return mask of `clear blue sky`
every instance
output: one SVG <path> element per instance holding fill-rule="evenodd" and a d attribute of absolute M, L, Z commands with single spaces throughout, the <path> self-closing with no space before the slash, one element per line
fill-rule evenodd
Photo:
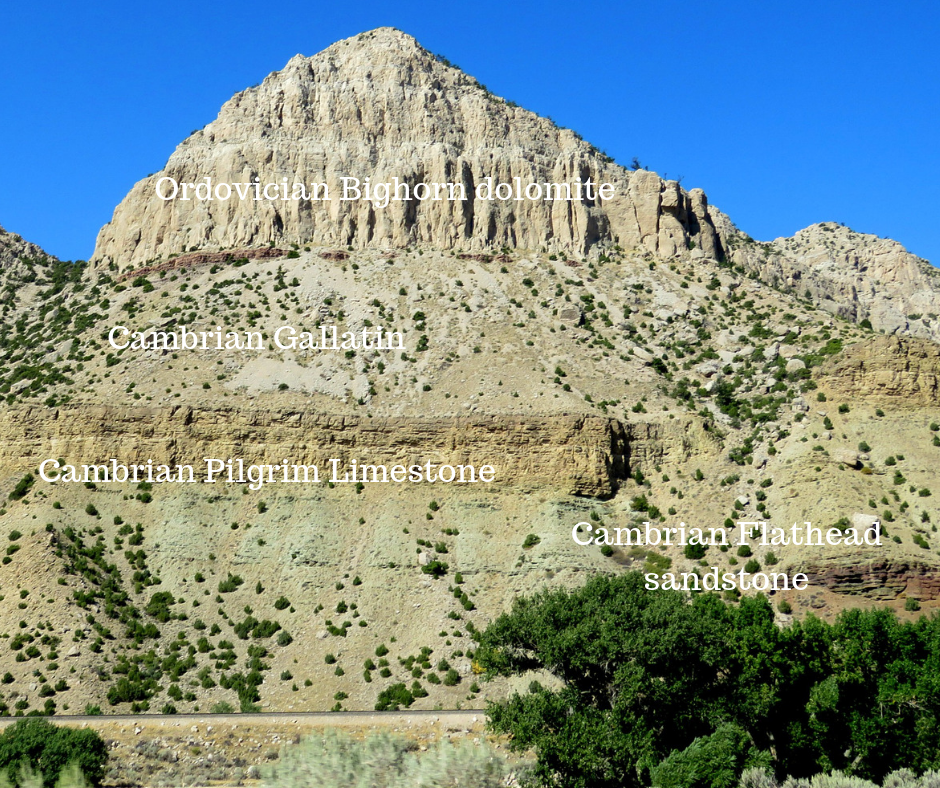
<path fill-rule="evenodd" d="M 224 100 L 282 66 L 296 53 L 312 55 L 335 41 L 378 26 L 391 25 L 415 36 L 427 49 L 446 56 L 497 93 L 573 129 L 624 164 L 636 156 L 648 167 L 702 189 L 745 231 L 762 241 L 789 234 L 816 221 L 840 221 L 860 231 L 896 238 L 914 252 L 940 265 L 937 183 L 940 173 L 940 5 L 933 0 L 826 2 L 556 2 L 372 2 L 178 2 L 7 2 L 0 17 L 0 83 L 3 87 L 1 126 L 0 224 L 68 260 L 90 256 L 97 232 L 135 181 L 161 168 L 180 140 L 215 117 Z"/>

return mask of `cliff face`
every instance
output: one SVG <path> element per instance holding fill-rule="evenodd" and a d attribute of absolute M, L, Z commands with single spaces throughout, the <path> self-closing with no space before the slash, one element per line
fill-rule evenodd
<path fill-rule="evenodd" d="M 292 462 L 318 466 L 325 476 L 331 458 L 373 464 L 412 464 L 493 465 L 496 470 L 496 487 L 545 487 L 563 494 L 599 496 L 612 494 L 625 469 L 623 426 L 614 420 L 579 416 L 530 418 L 512 416 L 442 419 L 403 418 L 377 419 L 298 412 L 270 412 L 221 409 L 114 407 L 101 405 L 5 411 L 0 417 L 0 431 L 4 436 L 0 465 L 9 473 L 37 468 L 42 459 L 59 457 L 76 464 L 104 463 L 112 457 L 123 463 L 193 464 L 197 474 L 205 458 L 242 458 L 246 464 L 280 464 L 285 457 Z"/>
<path fill-rule="evenodd" d="M 940 347 L 930 341 L 901 337 L 880 337 L 851 346 L 825 366 L 823 385 L 829 390 L 846 397 L 860 397 L 906 407 L 925 406 L 936 406 L 940 400 Z"/>
<path fill-rule="evenodd" d="M 36 468 L 43 459 L 60 458 L 75 464 L 101 464 L 115 457 L 120 463 L 191 464 L 198 475 L 205 458 L 242 458 L 246 464 L 280 464 L 285 457 L 292 463 L 318 466 L 325 479 L 330 459 L 391 466 L 397 464 L 492 465 L 496 470 L 495 482 L 478 489 L 542 488 L 563 495 L 610 497 L 633 468 L 648 471 L 659 462 L 683 462 L 692 456 L 717 451 L 717 441 L 692 420 L 661 424 L 644 423 L 624 424 L 615 419 L 578 415 L 530 417 L 505 415 L 445 418 L 369 418 L 298 411 L 252 411 L 217 408 L 168 407 L 162 408 L 76 405 L 57 408 L 10 409 L 0 414 L 0 473 L 13 475 Z"/>
<path fill-rule="evenodd" d="M 402 247 L 419 243 L 438 248 L 482 249 L 502 246 L 582 252 L 601 241 L 642 248 L 662 256 L 676 255 L 693 244 L 713 258 L 720 252 L 702 191 L 687 192 L 649 172 L 628 173 L 569 130 L 496 97 L 474 79 L 430 54 L 409 36 L 387 27 L 339 42 L 311 58 L 296 56 L 257 86 L 239 93 L 223 106 L 217 119 L 185 140 L 172 155 L 163 170 L 137 183 L 99 234 L 94 260 L 138 264 L 195 248 L 208 250 L 287 243 L 363 247 Z M 295 182 L 328 184 L 331 201 L 160 201 L 154 189 L 163 177 L 194 184 L 210 177 L 212 183 Z M 614 198 L 568 202 L 480 200 L 473 190 L 489 176 L 496 182 L 555 183 L 590 180 L 614 184 Z M 382 182 L 463 184 L 469 200 L 392 202 L 383 209 L 364 201 L 341 201 L 343 176 Z"/>

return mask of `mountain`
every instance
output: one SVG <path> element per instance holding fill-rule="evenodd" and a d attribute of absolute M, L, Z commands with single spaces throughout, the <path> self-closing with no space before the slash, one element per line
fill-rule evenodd
<path fill-rule="evenodd" d="M 259 85 L 240 92 L 222 107 L 217 119 L 182 142 L 162 170 L 137 183 L 99 234 L 93 261 L 141 267 L 186 252 L 289 244 L 381 249 L 414 246 L 475 251 L 507 247 L 598 256 L 616 247 L 651 253 L 658 259 L 731 259 L 764 281 L 808 297 L 831 313 L 884 330 L 940 339 L 936 316 L 940 311 L 936 270 L 895 243 L 826 222 L 770 244 L 756 244 L 708 202 L 702 189 L 687 190 L 648 171 L 628 171 L 570 131 L 502 99 L 400 30 L 381 28 L 338 43 L 309 59 L 298 55 Z M 157 200 L 157 184 L 167 177 L 178 183 L 282 183 L 327 183 L 331 201 Z M 474 196 L 487 177 L 495 183 L 559 183 L 580 180 L 613 184 L 613 198 L 567 202 L 484 200 Z M 344 178 L 387 183 L 460 183 L 469 200 L 400 201 L 378 208 L 366 200 L 341 201 Z"/>
<path fill-rule="evenodd" d="M 414 708 L 473 706 L 510 688 L 477 681 L 471 636 L 519 596 L 546 587 L 578 585 L 597 572 L 740 571 L 752 560 L 767 570 L 808 573 L 810 589 L 775 594 L 781 618 L 878 603 L 908 615 L 940 606 L 936 533 L 940 415 L 933 270 L 896 244 L 825 223 L 768 244 L 751 240 L 703 197 L 647 171 L 624 171 L 566 130 L 506 103 L 396 30 L 380 29 L 301 59 L 226 103 L 218 119 L 181 145 L 162 172 L 135 185 L 104 229 L 90 264 L 65 264 L 9 238 L 0 326 L 0 493 L 0 532 L 9 538 L 0 567 L 0 649 L 10 648 L 0 710 L 205 710 L 224 703 L 242 709 L 369 709 L 396 683 L 415 691 Z M 157 178 L 333 178 L 348 177 L 595 177 L 617 185 L 617 198 L 555 213 L 447 202 L 379 213 L 354 203 L 277 212 L 267 203 L 158 202 L 151 194 Z M 273 484 L 63 483 L 38 478 L 39 463 L 60 458 L 73 465 L 108 462 L 198 464 L 205 458 L 241 458 L 250 464 L 448 463 L 495 467 L 492 485 Z M 882 547 L 768 547 L 751 538 L 745 550 L 581 546 L 572 539 L 579 523 L 610 527 L 694 525 L 724 529 L 729 519 L 863 529 L 877 517 L 888 534 Z M 116 325 L 140 331 L 260 333 L 260 348 L 116 349 L 107 339 Z M 280 327 L 400 332 L 405 348 L 320 350 L 275 346 Z"/>
<path fill-rule="evenodd" d="M 336 245 L 358 249 L 418 245 L 475 250 L 508 246 L 582 253 L 599 244 L 617 242 L 669 257 L 693 243 L 713 257 L 718 251 L 702 191 L 687 192 L 644 171 L 632 176 L 574 133 L 494 95 L 473 78 L 423 49 L 412 37 L 391 28 L 381 28 L 335 44 L 312 58 L 296 57 L 257 86 L 239 93 L 223 106 L 217 119 L 182 142 L 162 170 L 137 183 L 99 235 L 94 260 L 139 265 L 195 249 L 225 249 L 269 244 Z M 468 196 L 489 176 L 496 182 L 567 182 L 577 178 L 615 185 L 615 195 L 610 201 L 576 202 L 453 200 L 391 203 L 386 209 L 361 201 L 338 202 L 344 176 L 388 182 L 462 183 Z M 281 182 L 328 183 L 332 202 L 162 201 L 154 198 L 157 182 L 166 176 L 180 182 L 196 182 L 209 176 L 213 183 Z"/>

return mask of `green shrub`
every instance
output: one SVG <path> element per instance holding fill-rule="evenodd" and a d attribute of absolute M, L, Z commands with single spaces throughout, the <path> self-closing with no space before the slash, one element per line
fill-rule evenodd
<path fill-rule="evenodd" d="M 173 595 L 169 592 L 158 592 L 153 594 L 145 609 L 146 612 L 160 622 L 163 623 L 170 621 L 173 617 L 169 607 L 175 603 Z"/>
<path fill-rule="evenodd" d="M 216 714 L 231 714 L 235 711 L 233 706 L 226 701 L 220 701 L 211 707 L 211 713 Z"/>
<path fill-rule="evenodd" d="M 683 552 L 685 557 L 692 560 L 698 560 L 704 558 L 706 551 L 706 547 L 701 544 L 690 544 L 692 543 L 686 545 Z"/>
<path fill-rule="evenodd" d="M 445 575 L 448 570 L 448 564 L 435 559 L 421 567 L 421 571 L 426 574 L 429 574 L 435 577 L 439 577 Z"/>
<path fill-rule="evenodd" d="M 414 696 L 408 689 L 404 683 L 396 683 L 380 692 L 375 707 L 375 711 L 397 711 L 403 706 L 407 708 L 413 704 L 414 700 Z"/>
<path fill-rule="evenodd" d="M 219 593 L 229 593 L 234 591 L 245 582 L 240 576 L 229 574 L 226 579 L 219 582 L 218 587 Z"/>
<path fill-rule="evenodd" d="M 32 474 L 25 474 L 8 496 L 10 500 L 18 500 L 24 497 L 32 486 L 34 484 L 35 478 Z"/>

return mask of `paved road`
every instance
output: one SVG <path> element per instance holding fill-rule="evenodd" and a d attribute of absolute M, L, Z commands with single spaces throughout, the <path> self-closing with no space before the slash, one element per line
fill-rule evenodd
<path fill-rule="evenodd" d="M 162 715 L 154 714 L 89 716 L 83 715 L 57 715 L 48 719 L 58 724 L 85 724 L 122 723 L 133 724 L 140 728 L 185 725 L 241 724 L 262 725 L 301 725 L 317 727 L 361 727 L 382 726 L 393 727 L 415 725 L 438 725 L 455 728 L 468 728 L 485 722 L 485 711 L 481 709 L 471 710 L 422 711 L 381 712 L 371 711 L 319 712 L 282 712 L 239 714 L 190 714 Z M 0 718 L 0 729 L 23 718 Z"/>

